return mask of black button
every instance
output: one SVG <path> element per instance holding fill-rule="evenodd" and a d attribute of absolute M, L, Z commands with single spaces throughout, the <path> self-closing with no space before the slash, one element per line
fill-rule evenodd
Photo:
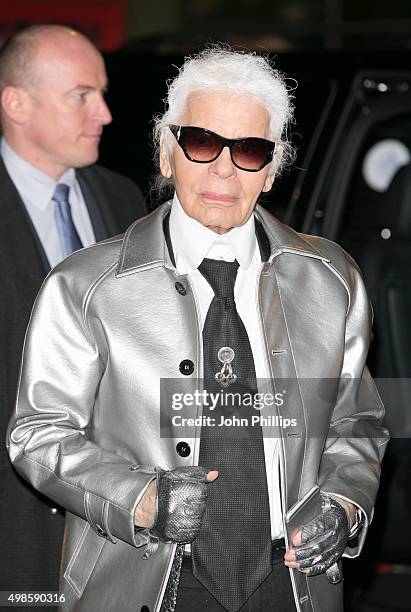
<path fill-rule="evenodd" d="M 98 524 L 96 524 L 96 529 L 99 535 L 103 537 L 107 537 L 107 532 Z"/>
<path fill-rule="evenodd" d="M 180 372 L 184 375 L 189 375 L 193 373 L 194 369 L 194 364 L 191 360 L 187 359 L 181 362 L 179 366 Z"/>
<path fill-rule="evenodd" d="M 141 612 L 150 612 L 150 610 L 148 606 L 145 605 L 141 607 Z"/>
<path fill-rule="evenodd" d="M 175 287 L 178 293 L 183 296 L 187 294 L 187 290 L 184 285 L 180 282 L 176 282 L 175 285 Z"/>
<path fill-rule="evenodd" d="M 186 457 L 190 455 L 191 450 L 190 446 L 187 442 L 183 441 L 178 443 L 177 442 L 176 449 L 178 454 L 182 457 Z"/>

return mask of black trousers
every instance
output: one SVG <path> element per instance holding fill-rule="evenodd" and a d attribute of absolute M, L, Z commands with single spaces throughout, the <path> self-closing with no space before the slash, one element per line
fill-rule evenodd
<path fill-rule="evenodd" d="M 290 578 L 289 570 L 284 564 L 283 556 L 286 550 L 279 547 L 277 549 L 273 548 L 273 571 L 256 590 L 242 607 L 240 612 L 295 612 L 296 610 Z M 191 560 L 185 558 L 183 562 L 175 612 L 221 612 L 226 612 L 225 610 L 201 583 L 193 576 Z"/>

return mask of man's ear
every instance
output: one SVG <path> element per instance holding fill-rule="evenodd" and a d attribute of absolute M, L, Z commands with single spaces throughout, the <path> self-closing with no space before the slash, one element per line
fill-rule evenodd
<path fill-rule="evenodd" d="M 274 173 L 267 175 L 267 177 L 266 177 L 262 191 L 265 192 L 267 192 L 271 190 L 275 177 L 275 173 Z"/>
<path fill-rule="evenodd" d="M 161 173 L 164 177 L 168 178 L 172 178 L 172 169 L 170 161 L 170 155 L 168 150 L 164 142 L 163 134 L 160 138 L 160 167 Z"/>
<path fill-rule="evenodd" d="M 25 123 L 27 117 L 28 103 L 28 95 L 24 90 L 18 87 L 10 86 L 6 86 L 3 90 L 1 96 L 1 105 L 3 113 L 8 116 L 11 121 L 20 125 Z"/>

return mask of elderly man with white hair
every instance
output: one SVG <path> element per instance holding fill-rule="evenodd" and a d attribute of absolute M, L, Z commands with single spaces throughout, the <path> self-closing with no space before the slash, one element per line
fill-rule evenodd
<path fill-rule="evenodd" d="M 39 295 L 27 334 L 17 404 L 9 429 L 9 454 L 17 470 L 42 492 L 68 509 L 62 568 L 62 609 L 81 611 L 221 611 L 342 611 L 341 556 L 358 556 L 372 515 L 387 434 L 381 425 L 384 410 L 365 365 L 370 333 L 370 308 L 357 267 L 339 246 L 320 238 L 298 234 L 271 216 L 257 202 L 261 192 L 268 191 L 293 152 L 285 137 L 293 110 L 284 80 L 265 58 L 217 46 L 187 60 L 170 86 L 165 114 L 157 119 L 155 129 L 162 180 L 175 188 L 174 198 L 136 222 L 121 236 L 73 254 L 51 272 Z"/>

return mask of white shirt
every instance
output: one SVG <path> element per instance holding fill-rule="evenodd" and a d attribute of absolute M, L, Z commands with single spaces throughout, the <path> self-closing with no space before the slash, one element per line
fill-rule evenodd
<path fill-rule="evenodd" d="M 24 204 L 43 247 L 51 267 L 53 267 L 63 259 L 60 241 L 54 217 L 54 211 L 55 203 L 51 200 L 58 183 L 64 183 L 70 187 L 69 200 L 74 224 L 84 247 L 95 243 L 95 235 L 84 199 L 73 168 L 68 169 L 56 183 L 53 179 L 24 160 L 11 148 L 3 137 L 1 141 L 0 150 L 6 169 L 18 192 Z"/>
<path fill-rule="evenodd" d="M 250 342 L 254 360 L 257 379 L 266 379 L 270 377 L 266 364 L 265 349 L 259 325 L 257 293 L 257 282 L 262 265 L 260 253 L 255 232 L 255 225 L 253 216 L 242 226 L 234 228 L 224 235 L 219 235 L 187 215 L 175 194 L 170 215 L 170 235 L 176 262 L 176 267 L 179 274 L 187 274 L 193 284 L 200 311 L 200 329 L 202 329 L 214 293 L 209 284 L 197 269 L 204 257 L 229 261 L 238 260 L 239 266 L 234 291 L 237 310 L 245 326 Z M 263 437 L 270 507 L 272 540 L 284 536 L 281 513 L 279 471 L 279 440 L 274 437 Z"/>

